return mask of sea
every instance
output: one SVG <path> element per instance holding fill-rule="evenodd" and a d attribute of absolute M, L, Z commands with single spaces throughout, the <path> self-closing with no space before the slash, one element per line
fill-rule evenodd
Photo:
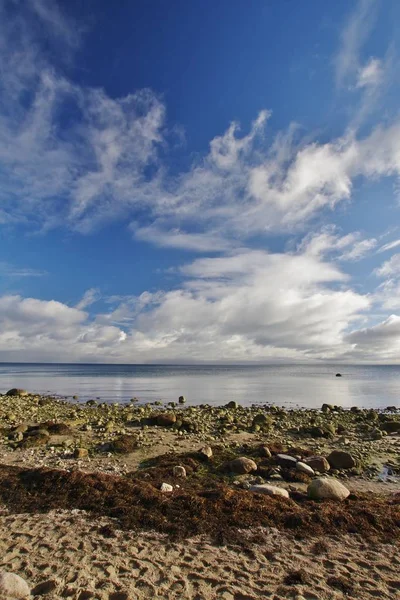
<path fill-rule="evenodd" d="M 210 404 L 217 407 L 233 400 L 244 406 L 272 404 L 289 408 L 319 408 L 324 403 L 339 405 L 345 408 L 354 406 L 372 408 L 400 407 L 400 366 L 386 365 L 373 366 L 323 365 L 244 365 L 240 366 L 206 365 L 180 365 L 54 364 L 0 363 L 0 392 L 4 393 L 12 387 L 19 387 L 35 393 L 46 394 L 71 399 L 77 395 L 80 401 L 94 399 L 109 403 L 126 403 L 135 397 L 138 403 L 161 401 L 165 403 L 178 400 L 178 396 L 184 396 L 188 405 Z M 337 372 L 343 376 L 336 377 Z"/>

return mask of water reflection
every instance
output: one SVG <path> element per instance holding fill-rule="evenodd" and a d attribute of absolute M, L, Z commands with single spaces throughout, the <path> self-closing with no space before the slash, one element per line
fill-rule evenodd
<path fill-rule="evenodd" d="M 81 400 L 100 397 L 104 401 L 125 402 L 135 396 L 142 402 L 159 400 L 176 402 L 179 395 L 184 395 L 190 404 L 208 403 L 214 405 L 220 405 L 232 400 L 244 405 L 271 403 L 291 407 L 320 407 L 323 403 L 336 404 L 346 407 L 356 406 L 373 407 L 400 406 L 400 367 L 378 366 L 368 367 L 340 366 L 290 366 L 244 367 L 108 365 L 34 365 L 0 364 L 0 388 L 3 392 L 12 387 L 18 386 L 31 391 L 69 396 L 78 395 Z M 339 370 L 344 377 L 334 377 Z"/>

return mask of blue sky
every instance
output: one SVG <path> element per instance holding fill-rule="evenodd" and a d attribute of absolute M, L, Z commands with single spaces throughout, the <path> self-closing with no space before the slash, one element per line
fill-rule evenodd
<path fill-rule="evenodd" d="M 325 361 L 389 363 L 400 362 L 400 204 L 399 30 L 400 6 L 396 0 L 318 1 L 220 0 L 109 2 L 105 1 L 0 0 L 0 360 L 88 362 L 282 362 Z"/>

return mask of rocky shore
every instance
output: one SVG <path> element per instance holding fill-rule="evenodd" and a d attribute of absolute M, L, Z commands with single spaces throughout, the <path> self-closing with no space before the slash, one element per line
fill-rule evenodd
<path fill-rule="evenodd" d="M 384 544 L 389 553 L 397 547 L 400 529 L 400 411 L 393 407 L 382 410 L 344 409 L 324 404 L 317 410 L 288 410 L 270 405 L 245 408 L 231 402 L 221 407 L 186 407 L 184 397 L 169 405 L 158 403 L 139 405 L 134 399 L 128 405 L 104 404 L 94 399 L 83 404 L 76 398 L 67 400 L 34 395 L 15 389 L 0 397 L 0 501 L 4 507 L 4 520 L 26 518 L 37 524 L 38 514 L 61 515 L 78 511 L 86 525 L 87 519 L 104 520 L 104 537 L 120 535 L 166 535 L 172 544 L 190 544 L 196 536 L 206 536 L 201 543 L 215 547 L 241 548 L 240 553 L 259 552 L 263 544 L 257 530 L 277 531 L 283 540 L 296 539 L 306 545 L 337 536 L 351 536 L 359 544 Z M 133 578 L 128 591 L 93 589 L 82 595 L 82 588 L 57 580 L 57 585 L 43 593 L 33 585 L 33 596 L 53 598 L 69 597 L 65 589 L 70 589 L 72 598 L 114 599 L 155 597 L 135 587 Z M 286 579 L 284 592 L 265 590 L 265 598 L 341 598 L 351 594 L 345 585 L 326 585 L 323 592 L 312 595 L 309 589 L 311 580 L 305 573 Z M 183 593 L 174 596 L 172 591 L 157 597 L 252 598 L 250 589 L 236 592 L 228 586 L 223 595 L 197 594 L 185 584 Z M 38 568 L 20 567 L 18 573 L 37 586 L 43 579 Z M 381 598 L 390 597 L 399 581 L 389 579 L 385 589 L 381 585 Z M 9 570 L 16 561 L 10 557 L 0 567 Z M 362 598 L 376 597 L 372 588 Z"/>

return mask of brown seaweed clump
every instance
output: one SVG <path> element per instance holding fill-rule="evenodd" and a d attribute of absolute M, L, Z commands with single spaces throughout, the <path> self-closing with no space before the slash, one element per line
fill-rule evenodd
<path fill-rule="evenodd" d="M 296 494 L 296 500 L 254 494 L 245 490 L 233 489 L 224 483 L 214 483 L 213 487 L 176 489 L 170 494 L 164 494 L 154 485 L 143 480 L 133 480 L 126 477 L 97 473 L 72 472 L 49 469 L 25 469 L 12 466 L 0 465 L 0 502 L 6 504 L 12 512 L 46 512 L 53 509 L 79 509 L 89 511 L 95 516 L 107 516 L 116 519 L 119 527 L 136 530 L 149 529 L 168 534 L 177 539 L 199 534 L 209 534 L 217 540 L 233 539 L 239 529 L 271 526 L 283 530 L 289 530 L 299 537 L 352 533 L 387 540 L 399 539 L 400 527 L 400 497 L 390 498 L 352 495 L 342 503 L 328 501 L 317 503 L 300 494 Z"/>

